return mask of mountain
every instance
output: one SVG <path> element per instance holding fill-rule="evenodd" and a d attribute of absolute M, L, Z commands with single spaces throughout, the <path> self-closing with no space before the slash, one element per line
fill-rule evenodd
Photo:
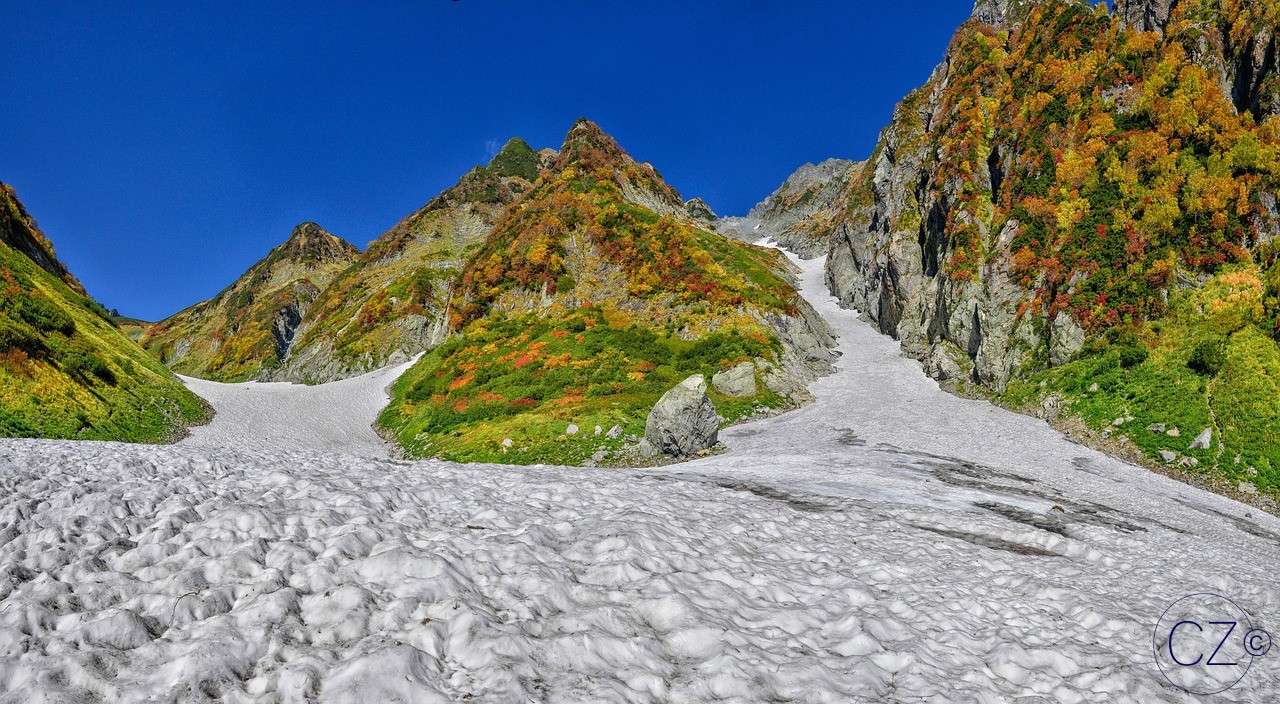
<path fill-rule="evenodd" d="M 505 206 L 530 188 L 544 160 L 519 138 L 510 140 L 486 166 L 478 166 L 461 178 L 459 182 L 410 214 L 377 239 L 319 295 L 299 328 L 297 341 L 275 378 L 314 384 L 351 376 L 405 360 L 443 341 L 454 282 L 466 256 L 488 235 Z"/>
<path fill-rule="evenodd" d="M 176 439 L 187 426 L 205 420 L 210 412 L 204 402 L 185 388 L 166 368 L 147 354 L 114 325 L 107 311 L 91 298 L 55 254 L 51 244 L 27 212 L 10 186 L 0 183 L 0 436 L 63 438 L 157 442 Z"/>
<path fill-rule="evenodd" d="M 951 388 L 1032 409 L 1114 450 L 1245 490 L 1280 488 L 1280 303 L 1276 237 L 1280 226 L 1275 194 L 1280 183 L 1280 118 L 1276 118 L 1275 4 L 1223 0 L 1120 2 L 1115 10 L 1067 0 L 980 0 L 927 82 L 899 103 L 870 160 L 851 171 L 827 260 L 829 286 L 844 304 L 855 307 Z"/>
<path fill-rule="evenodd" d="M 392 400 L 379 422 L 412 455 L 471 461 L 602 463 L 625 461 L 629 439 L 642 435 L 647 412 L 664 392 L 694 373 L 720 377 L 711 392 L 720 414 L 731 421 L 770 408 L 788 407 L 805 399 L 805 383 L 829 369 L 832 340 L 823 322 L 795 292 L 788 262 L 777 250 L 747 245 L 714 232 L 690 215 L 680 197 L 651 165 L 638 163 L 591 121 L 579 120 L 568 133 L 561 148 L 529 190 L 510 204 L 463 268 L 452 300 L 449 339 L 422 358 L 392 388 Z M 741 384 L 719 383 L 731 376 Z"/>
<path fill-rule="evenodd" d="M 196 304 L 148 328 L 140 343 L 174 370 L 187 375 L 229 382 L 271 378 L 291 349 L 301 321 L 321 291 L 360 254 L 355 247 L 310 221 L 296 226 L 287 241 L 278 246 L 214 298 Z"/>
<path fill-rule="evenodd" d="M 723 233 L 752 243 L 766 237 L 807 259 L 825 255 L 830 235 L 843 209 L 843 199 L 848 190 L 849 180 L 863 164 L 839 159 L 830 159 L 817 164 L 805 164 L 787 178 L 783 185 L 756 206 L 744 217 L 727 217 L 715 221 L 715 228 Z"/>

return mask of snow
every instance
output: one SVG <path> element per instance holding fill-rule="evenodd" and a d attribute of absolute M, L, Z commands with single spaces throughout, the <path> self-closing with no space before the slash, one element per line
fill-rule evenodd
<path fill-rule="evenodd" d="M 796 412 L 726 430 L 729 453 L 676 466 L 639 471 L 461 465 L 393 460 L 369 428 L 396 369 L 330 387 L 190 384 L 218 407 L 220 419 L 176 447 L 0 440 L 0 702 L 348 702 L 1264 702 L 1280 698 L 1280 675 L 1264 657 L 1235 688 L 1210 698 L 1184 694 L 1163 680 L 1152 658 L 1152 630 L 1167 604 L 1200 590 L 1227 594 L 1263 624 L 1280 603 L 1272 578 L 1280 557 L 1280 520 L 1072 444 L 1041 422 L 943 393 L 895 344 L 835 305 L 822 286 L 821 261 L 801 262 L 804 292 L 841 336 L 839 371 L 812 386 L 818 401 Z"/>
<path fill-rule="evenodd" d="M 318 450 L 383 457 L 390 456 L 389 447 L 372 429 L 376 417 L 389 400 L 387 388 L 415 362 L 417 358 L 405 363 L 381 369 L 356 377 L 321 385 L 308 386 L 284 382 L 252 382 L 229 384 L 181 376 L 186 386 L 215 406 L 216 414 L 210 424 L 192 429 L 190 435 L 178 444 L 186 446 L 213 449 L 229 447 L 261 449 Z"/>

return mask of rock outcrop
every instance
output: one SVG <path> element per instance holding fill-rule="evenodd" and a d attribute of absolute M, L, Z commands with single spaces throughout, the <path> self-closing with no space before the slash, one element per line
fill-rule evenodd
<path fill-rule="evenodd" d="M 860 163 L 837 159 L 830 159 L 817 164 L 805 164 L 787 178 L 779 188 L 758 204 L 746 216 L 721 218 L 715 222 L 716 229 L 722 233 L 748 242 L 769 239 L 807 259 L 824 255 L 828 248 L 829 237 L 837 225 L 849 186 L 848 180 L 861 167 Z"/>
<path fill-rule="evenodd" d="M 661 454 L 674 458 L 684 458 L 691 457 L 714 446 L 718 440 L 718 432 L 721 420 L 707 394 L 706 379 L 701 375 L 693 375 L 662 395 L 648 416 L 645 427 L 645 440 Z"/>

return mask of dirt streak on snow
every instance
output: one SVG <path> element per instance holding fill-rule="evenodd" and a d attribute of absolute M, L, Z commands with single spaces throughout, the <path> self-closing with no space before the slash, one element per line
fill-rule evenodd
<path fill-rule="evenodd" d="M 640 471 L 474 466 L 386 460 L 366 431 L 392 372 L 337 389 L 198 387 L 218 406 L 222 423 L 176 447 L 0 440 L 0 703 L 109 701 L 358 702 L 1260 702 L 1280 699 L 1280 678 L 1270 659 L 1259 660 L 1238 687 L 1202 700 L 1169 687 L 1152 663 L 1151 630 L 1166 604 L 1193 591 L 1230 595 L 1264 625 L 1280 603 L 1273 579 L 1280 556 L 1280 521 L 1072 444 L 1040 422 L 944 393 L 888 340 L 835 305 L 822 286 L 820 262 L 803 262 L 803 291 L 841 334 L 839 372 L 815 384 L 817 403 L 790 414 L 727 430 L 730 453 L 680 466 Z"/>

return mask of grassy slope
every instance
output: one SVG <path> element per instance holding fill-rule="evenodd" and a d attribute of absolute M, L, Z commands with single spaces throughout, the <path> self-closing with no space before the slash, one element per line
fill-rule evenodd
<path fill-rule="evenodd" d="M 1271 494 L 1280 491 L 1280 351 L 1268 332 L 1262 276 L 1256 267 L 1246 265 L 1225 270 L 1203 288 L 1178 292 L 1168 317 L 1142 325 L 1133 336 L 1129 331 L 1094 339 L 1078 359 L 1012 384 L 1000 400 L 1017 408 L 1037 404 L 1048 395 L 1058 395 L 1091 429 L 1124 435 L 1150 460 L 1161 463 L 1160 450 L 1172 451 L 1196 459 L 1197 465 L 1187 469 L 1212 483 L 1226 478 L 1229 488 L 1246 481 Z M 1193 439 L 1205 428 L 1213 429 L 1213 445 L 1207 449 L 1189 449 Z M 1177 427 L 1177 437 L 1168 431 Z"/>
<path fill-rule="evenodd" d="M 204 402 L 185 388 L 163 365 L 149 356 L 110 322 L 104 310 L 96 303 L 6 245 L 0 243 L 0 436 L 163 442 L 180 435 L 183 427 L 206 420 L 209 412 Z"/>
<path fill-rule="evenodd" d="M 670 189 L 624 155 L 608 137 L 591 134 L 583 147 L 567 145 L 556 171 L 544 173 L 529 196 L 513 205 L 465 268 L 455 326 L 460 333 L 428 354 L 392 387 L 393 401 L 379 419 L 410 455 L 469 461 L 580 463 L 600 448 L 616 449 L 623 440 L 595 435 L 595 426 L 641 434 L 648 411 L 662 393 L 692 373 L 709 373 L 755 357 L 775 358 L 779 350 L 775 334 L 759 321 L 758 312 L 788 310 L 796 293 L 781 275 L 778 253 L 737 242 L 625 201 L 619 184 L 642 184 L 659 196 Z M 784 401 L 763 389 L 752 399 L 714 397 L 721 414 L 733 420 L 760 406 L 780 406 Z M 565 433 L 570 422 L 582 428 L 576 436 Z"/>

